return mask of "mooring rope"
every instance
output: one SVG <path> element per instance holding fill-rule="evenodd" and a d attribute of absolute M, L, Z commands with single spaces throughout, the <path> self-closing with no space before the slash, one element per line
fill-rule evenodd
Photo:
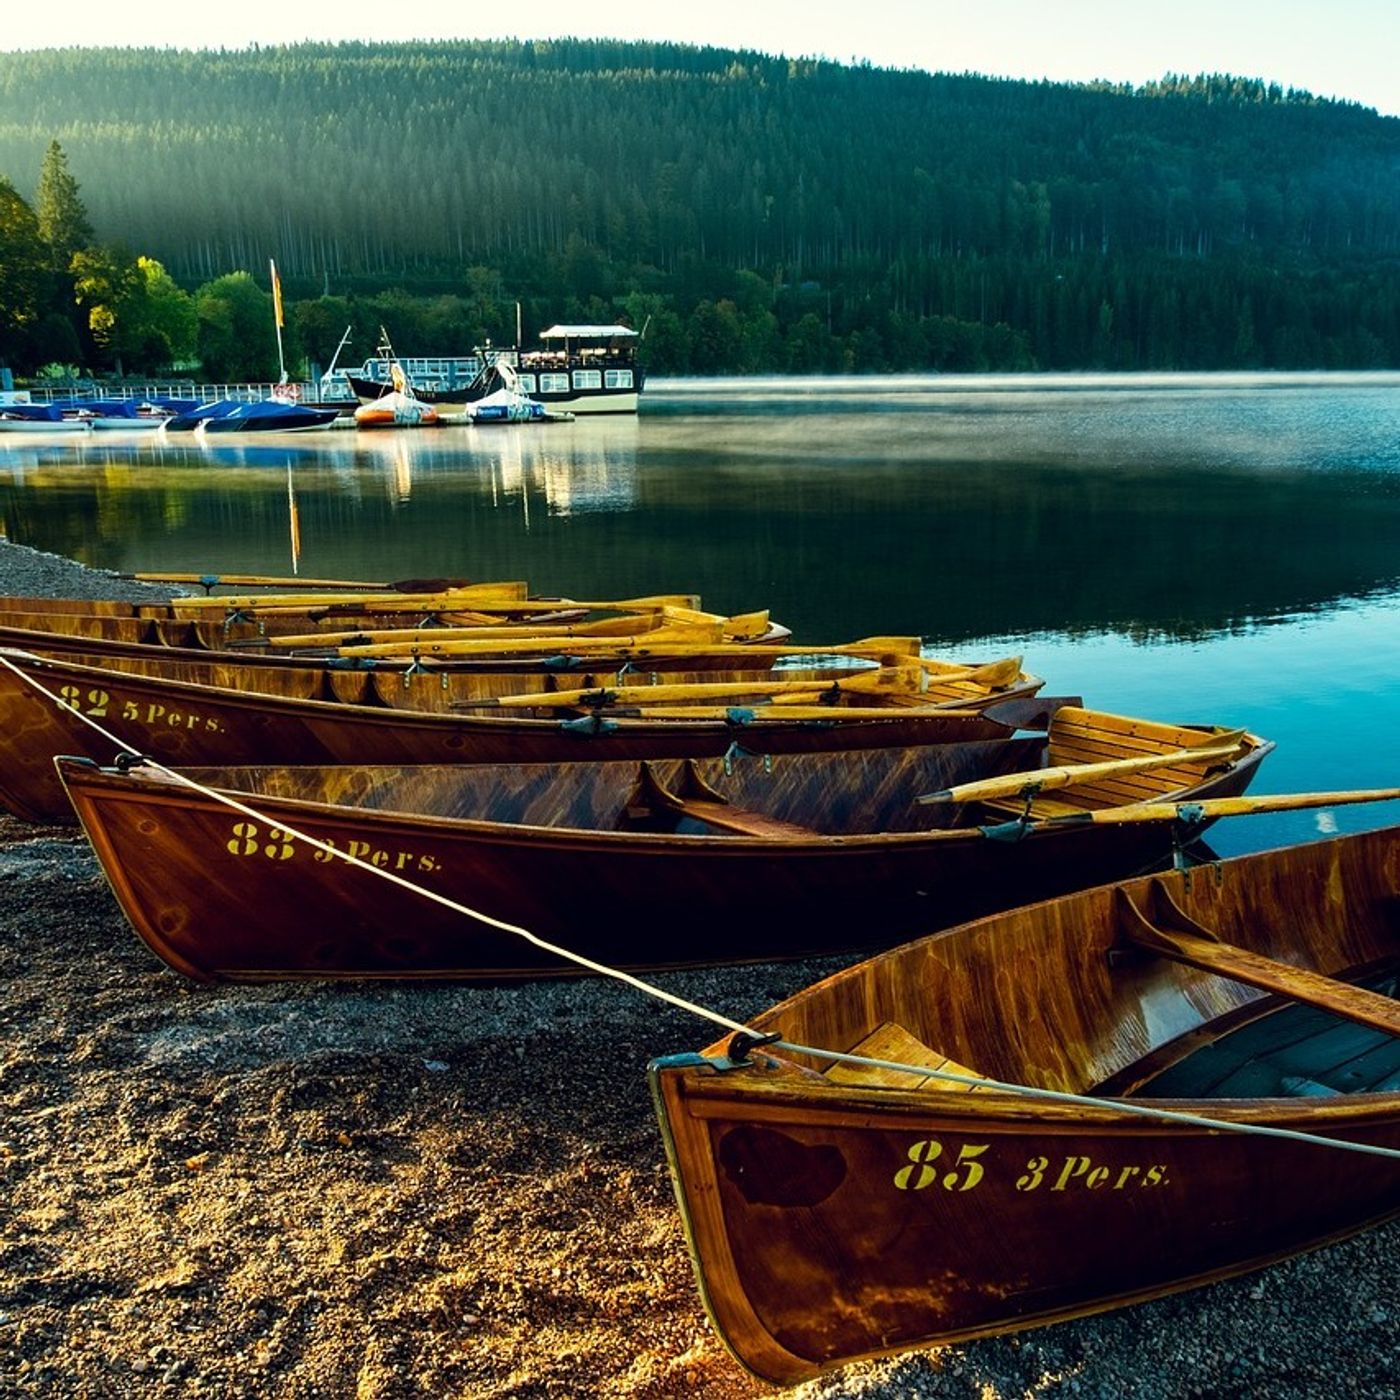
<path fill-rule="evenodd" d="M 216 789 L 209 788 L 164 765 L 130 745 L 11 662 L 10 656 L 19 656 L 42 665 L 44 659 L 27 652 L 6 649 L 0 652 L 0 662 L 67 712 L 81 720 L 108 741 L 184 787 L 257 820 L 275 826 L 288 835 L 353 866 L 366 870 L 444 907 L 522 939 L 543 950 L 602 975 L 615 979 L 738 1033 L 748 1030 L 743 1024 L 658 988 L 624 971 L 594 961 L 567 948 L 550 943 L 524 928 L 475 910 L 386 869 L 382 869 L 292 827 Z"/>
<path fill-rule="evenodd" d="M 538 948 L 596 974 L 616 980 L 654 998 L 748 1038 L 753 1043 L 818 1058 L 996 1090 L 1020 1097 L 1052 1101 L 1244 1135 L 1279 1138 L 1400 1161 L 1400 1150 L 1298 1131 L 1233 1121 L 1162 1108 L 1120 1098 L 1099 1098 L 856 1055 L 770 1039 L 743 1023 L 681 997 L 625 971 L 602 964 L 572 950 L 549 942 L 520 926 L 495 918 L 328 844 L 221 791 L 206 786 L 140 752 L 13 663 L 15 655 L 43 666 L 44 658 L 8 647 L 0 650 L 0 662 L 22 680 L 115 745 L 179 785 L 253 819 L 276 827 L 290 837 L 464 916 L 520 938 Z"/>
<path fill-rule="evenodd" d="M 936 1078 L 972 1088 L 990 1088 L 1030 1098 L 1079 1106 L 1093 1106 L 1125 1114 L 1160 1119 L 1212 1129 L 1220 1129 L 1253 1136 L 1266 1136 L 1337 1148 L 1399 1160 L 1400 1150 L 1330 1138 L 1297 1130 L 1243 1123 L 1184 1112 L 1159 1108 L 1140 1102 L 1120 1098 L 1108 1099 L 1040 1088 L 963 1073 L 925 1068 L 805 1046 L 783 1040 L 771 1042 L 772 1047 L 827 1060 Z"/>

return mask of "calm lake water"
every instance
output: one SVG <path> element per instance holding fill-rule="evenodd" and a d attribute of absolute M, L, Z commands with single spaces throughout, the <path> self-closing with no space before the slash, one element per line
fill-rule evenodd
<path fill-rule="evenodd" d="M 372 436 L 343 431 L 228 443 L 126 441 L 104 434 L 73 442 L 0 435 L 0 526 L 8 539 L 112 569 L 396 578 L 437 574 L 526 578 L 536 591 L 598 597 L 694 590 L 716 612 L 768 607 L 804 641 L 835 642 L 878 633 L 922 633 L 937 652 L 978 659 L 1020 652 L 1052 693 L 1082 694 L 1090 705 L 1172 720 L 1242 725 L 1278 741 L 1253 791 L 1400 786 L 1400 374 L 1349 376 L 1059 376 L 653 381 L 639 417 Z M 1213 829 L 1211 845 L 1226 854 L 1400 820 L 1400 804 L 1232 820 Z"/>

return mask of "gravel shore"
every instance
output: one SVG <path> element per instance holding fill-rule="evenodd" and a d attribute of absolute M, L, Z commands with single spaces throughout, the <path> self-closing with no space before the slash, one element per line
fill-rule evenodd
<path fill-rule="evenodd" d="M 129 931 L 80 835 L 0 821 L 0 1395 L 755 1397 L 775 1392 L 749 1379 L 719 1344 L 701 1311 L 644 1080 L 647 1059 L 710 1041 L 707 1026 L 624 988 L 594 981 L 491 989 L 363 984 L 201 988 L 162 968 Z M 1395 1272 L 1400 1223 L 1257 1274 L 1109 1315 L 1010 1337 L 850 1368 L 788 1394 L 805 1397 L 1222 1396 L 1226 1395 L 1394 1397 L 1400 1389 Z M 831 960 L 665 976 L 660 984 L 735 1017 L 746 1017 L 835 968 Z M 15 545 L 0 545 L 0 592 L 111 597 L 140 587 Z"/>

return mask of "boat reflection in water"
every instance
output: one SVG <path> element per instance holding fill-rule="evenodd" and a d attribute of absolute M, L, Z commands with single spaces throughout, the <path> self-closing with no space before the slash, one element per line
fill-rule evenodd
<path fill-rule="evenodd" d="M 639 503 L 636 419 L 616 419 L 604 423 L 596 420 L 585 423 L 583 431 L 565 434 L 568 424 L 497 432 L 473 456 L 489 465 L 492 503 L 498 506 L 518 500 L 528 524 L 530 494 L 543 495 L 549 515 L 565 517 L 589 513 L 626 512 Z"/>
<path fill-rule="evenodd" d="M 333 438 L 327 451 L 316 454 L 320 467 L 370 467 L 383 474 L 391 501 L 404 505 L 426 481 L 451 477 L 454 490 L 459 489 L 465 472 L 476 484 L 472 494 L 488 498 L 492 508 L 518 510 L 527 529 L 536 502 L 543 497 L 547 514 L 556 517 L 635 510 L 639 502 L 638 421 L 627 416 L 572 423 L 501 425 L 486 431 L 457 427 L 435 435 L 383 432 L 370 441 L 358 438 L 345 445 Z M 257 447 L 236 449 L 246 463 L 257 461 Z"/>
<path fill-rule="evenodd" d="M 298 489 L 308 495 L 324 486 L 327 474 L 352 498 L 363 498 L 367 477 L 382 477 L 388 500 L 400 506 L 411 501 L 415 486 L 434 479 L 458 493 L 467 478 L 467 494 L 487 498 L 494 509 L 518 509 L 527 527 L 534 503 L 542 498 L 549 516 L 563 517 L 635 510 L 639 504 L 638 419 L 625 416 L 592 418 L 585 421 L 494 426 L 488 433 L 460 425 L 438 435 L 382 430 L 372 435 L 343 431 L 320 434 L 313 438 L 267 433 L 256 441 L 155 439 L 135 442 L 83 439 L 10 456 L 0 444 L 0 469 L 14 481 L 30 481 L 37 467 L 63 468 L 64 484 L 72 490 L 84 481 L 74 468 L 99 468 L 103 487 L 114 485 L 111 469 L 132 468 L 125 480 L 134 492 L 146 488 L 210 497 L 225 491 L 257 492 L 257 480 L 220 474 L 219 468 L 263 468 L 276 473 L 279 487 L 289 469 L 296 472 Z M 159 477 L 144 477 L 141 467 L 161 467 Z M 169 471 L 179 467 L 192 468 L 188 476 Z"/>

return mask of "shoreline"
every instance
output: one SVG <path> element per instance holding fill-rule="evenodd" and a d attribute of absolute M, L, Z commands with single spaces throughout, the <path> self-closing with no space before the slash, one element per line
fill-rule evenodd
<path fill-rule="evenodd" d="M 839 1397 L 1266 1394 L 1389 1397 L 1400 1387 L 1394 1261 L 1400 1222 L 1263 1271 L 1081 1321 L 849 1368 L 788 1393 L 750 1380 L 724 1350 L 700 1307 L 644 1077 L 648 1059 L 708 1043 L 709 1027 L 618 985 L 588 980 L 498 986 L 362 983 L 195 986 L 157 963 L 126 926 L 79 832 L 0 819 L 0 1393 L 21 1395 L 572 1396 Z M 735 1017 L 746 1017 L 844 963 L 844 958 L 658 975 L 658 984 Z M 18 546 L 0 544 L 0 591 L 96 596 L 169 594 Z"/>

